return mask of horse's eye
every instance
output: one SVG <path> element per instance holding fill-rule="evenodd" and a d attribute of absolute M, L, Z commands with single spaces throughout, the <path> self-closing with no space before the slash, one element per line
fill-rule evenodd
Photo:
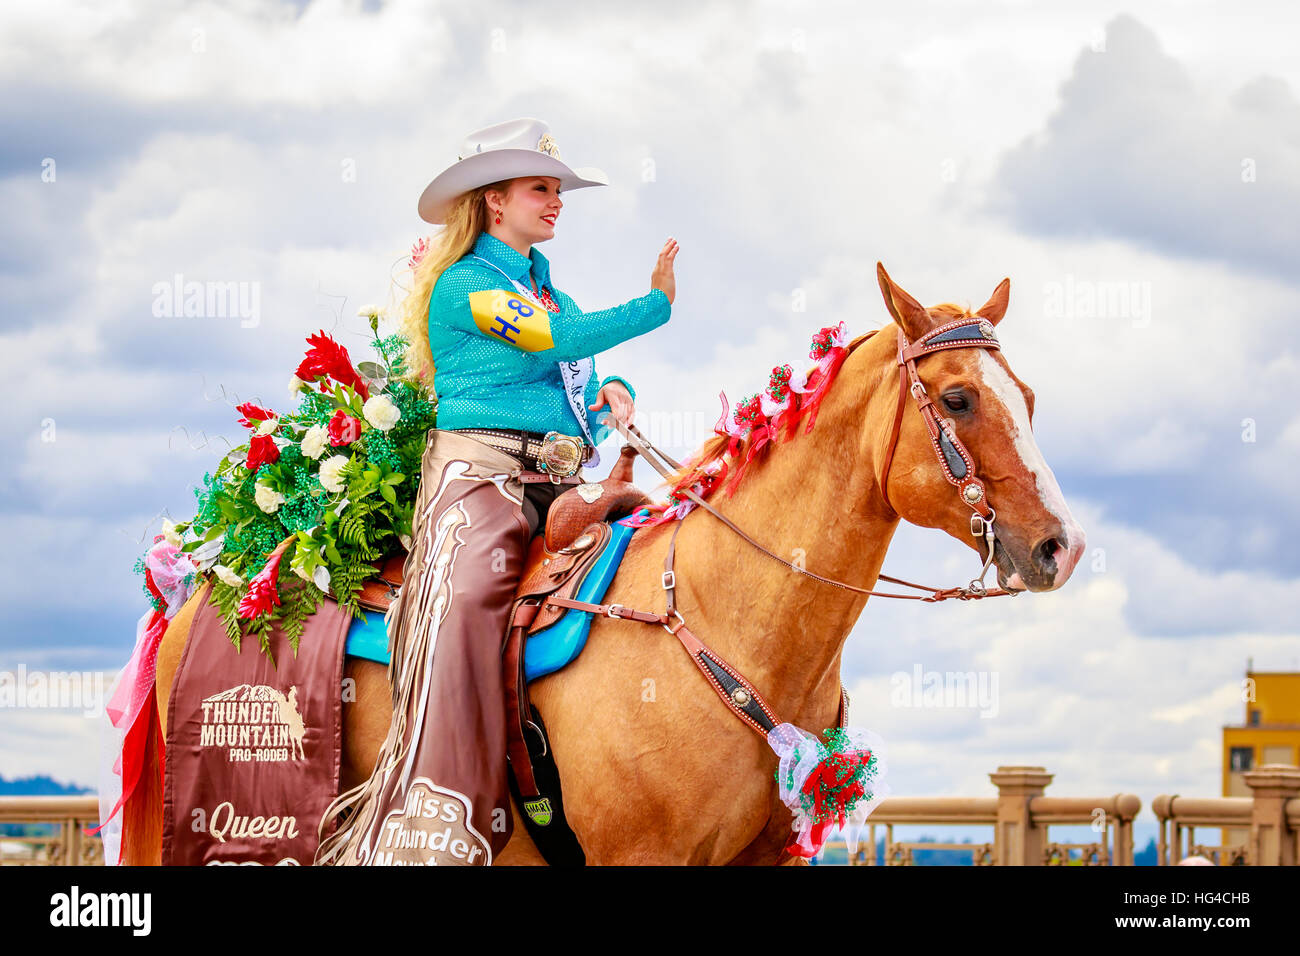
<path fill-rule="evenodd" d="M 965 398 L 960 395 L 950 395 L 943 398 L 945 406 L 951 411 L 958 412 L 967 410 L 968 404 Z"/>

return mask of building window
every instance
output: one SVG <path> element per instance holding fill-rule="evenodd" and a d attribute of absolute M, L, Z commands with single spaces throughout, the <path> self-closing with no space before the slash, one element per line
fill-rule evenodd
<path fill-rule="evenodd" d="M 1248 771 L 1252 769 L 1253 761 L 1253 748 L 1249 747 L 1233 747 L 1230 751 L 1230 771 Z"/>
<path fill-rule="evenodd" d="M 1259 709 L 1251 709 L 1249 712 L 1249 718 L 1248 722 L 1250 726 L 1256 726 L 1260 725 L 1261 713 Z"/>

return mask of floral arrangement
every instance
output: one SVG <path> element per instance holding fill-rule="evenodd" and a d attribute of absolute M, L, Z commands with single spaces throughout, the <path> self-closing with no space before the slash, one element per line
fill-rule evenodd
<path fill-rule="evenodd" d="M 775 367 L 763 392 L 746 397 L 731 411 L 724 392 L 719 394 L 723 412 L 714 427 L 714 434 L 678 474 L 666 502 L 644 508 L 619 522 L 638 527 L 658 524 L 684 517 L 697 505 L 684 494 L 685 488 L 706 499 L 718 488 L 725 486 L 727 495 L 733 494 L 748 466 L 763 450 L 779 440 L 783 431 L 786 439 L 795 437 L 800 423 L 806 418 L 805 434 L 813 428 L 820 405 L 849 351 L 844 322 L 821 329 L 813 338 L 808 356 L 817 363 L 797 375 L 789 363 Z"/>
<path fill-rule="evenodd" d="M 272 625 L 279 624 L 295 652 L 307 618 L 327 595 L 365 619 L 356 597 L 364 581 L 375 574 L 383 559 L 409 547 L 414 504 L 428 429 L 435 427 L 435 402 L 422 385 L 405 377 L 403 336 L 378 337 L 379 308 L 365 306 L 358 314 L 368 318 L 379 360 L 354 364 L 345 348 L 322 330 L 306 339 L 310 347 L 288 385 L 298 410 L 283 415 L 248 401 L 236 407 L 249 441 L 231 449 L 196 490 L 197 514 L 187 522 L 164 522 L 162 537 L 200 573 L 210 573 L 213 601 L 236 649 L 244 636 L 255 635 L 267 656 Z M 135 570 L 147 570 L 143 557 Z M 158 600 L 146 590 L 156 610 Z"/>
<path fill-rule="evenodd" d="M 792 813 L 791 836 L 784 849 L 793 855 L 808 859 L 819 854 L 833 830 L 841 830 L 851 853 L 855 851 L 859 833 L 868 816 L 891 791 L 883 779 L 887 769 L 883 759 L 883 740 L 872 731 L 855 728 L 831 728 L 824 732 L 825 742 L 792 724 L 782 722 L 768 734 L 768 743 L 779 758 L 775 774 L 780 798 Z"/>

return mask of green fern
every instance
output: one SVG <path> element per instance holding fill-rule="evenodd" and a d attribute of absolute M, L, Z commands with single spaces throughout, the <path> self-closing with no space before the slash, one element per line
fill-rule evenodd
<path fill-rule="evenodd" d="M 349 551 L 345 556 L 346 565 L 332 571 L 330 584 L 335 600 L 341 605 L 353 611 L 358 607 L 356 596 L 366 580 L 375 574 L 375 569 L 364 556 Z"/>
<path fill-rule="evenodd" d="M 383 552 L 371 538 L 372 530 L 366 526 L 371 523 L 371 515 L 384 509 L 386 502 L 380 498 L 358 502 L 349 506 L 346 512 L 340 519 L 338 529 L 338 540 L 356 550 L 358 559 L 372 561 L 382 556 Z M 385 533 L 381 532 L 380 537 L 385 537 Z"/>
<path fill-rule="evenodd" d="M 228 638 L 238 653 L 240 651 L 243 632 L 238 612 L 238 607 L 243 596 L 243 590 L 227 585 L 212 574 L 209 604 L 217 608 Z"/>
<path fill-rule="evenodd" d="M 295 657 L 298 651 L 300 639 L 305 627 L 306 618 L 317 612 L 325 593 L 311 582 L 301 582 L 299 585 L 281 593 L 282 601 L 280 621 L 283 635 L 287 638 Z"/>

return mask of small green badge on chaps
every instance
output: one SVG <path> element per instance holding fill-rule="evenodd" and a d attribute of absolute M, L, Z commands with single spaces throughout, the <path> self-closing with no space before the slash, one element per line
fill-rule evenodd
<path fill-rule="evenodd" d="M 552 820 L 552 808 L 548 798 L 542 798 L 535 801 L 528 801 L 524 803 L 524 809 L 529 818 L 538 826 L 547 826 Z"/>

